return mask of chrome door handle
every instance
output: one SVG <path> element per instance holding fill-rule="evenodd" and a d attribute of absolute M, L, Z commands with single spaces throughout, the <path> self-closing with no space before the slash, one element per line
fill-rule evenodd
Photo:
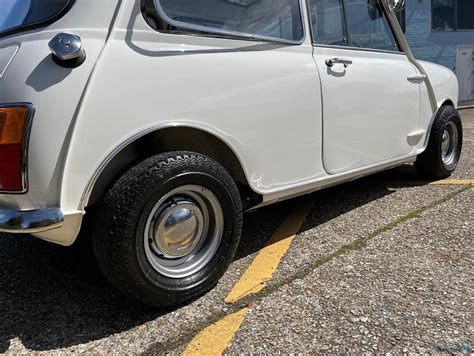
<path fill-rule="evenodd" d="M 349 59 L 336 57 L 335 58 L 329 59 L 328 58 L 325 62 L 328 67 L 333 67 L 335 63 L 336 64 L 343 64 L 346 69 L 349 65 L 353 64 L 353 61 Z"/>
<path fill-rule="evenodd" d="M 409 76 L 407 79 L 410 81 L 423 81 L 427 79 L 427 76 L 422 74 L 423 75 L 417 75 Z"/>

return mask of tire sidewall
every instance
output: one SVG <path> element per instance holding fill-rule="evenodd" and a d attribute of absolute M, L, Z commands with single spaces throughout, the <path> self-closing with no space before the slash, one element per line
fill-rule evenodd
<path fill-rule="evenodd" d="M 235 252 L 240 237 L 235 225 L 237 211 L 232 196 L 224 185 L 217 179 L 207 173 L 199 172 L 187 172 L 161 182 L 149 181 L 147 185 L 150 193 L 148 199 L 140 199 L 136 208 L 137 218 L 134 224 L 136 227 L 131 240 L 133 246 L 137 269 L 138 267 L 144 280 L 142 282 L 149 285 L 150 290 L 156 290 L 156 286 L 168 293 L 180 293 L 197 288 L 201 285 L 212 285 L 222 276 Z M 209 190 L 216 196 L 222 208 L 224 219 L 224 231 L 219 245 L 213 257 L 202 269 L 187 277 L 174 279 L 165 276 L 156 271 L 148 260 L 144 249 L 145 228 L 147 220 L 154 206 L 162 196 L 177 187 L 190 184 L 199 185 Z"/>
<path fill-rule="evenodd" d="M 456 168 L 459 162 L 461 154 L 462 148 L 462 139 L 463 141 L 462 132 L 462 125 L 460 117 L 456 110 L 454 109 L 447 112 L 439 118 L 438 124 L 442 126 L 440 128 L 437 132 L 436 142 L 439 160 L 440 164 L 448 174 L 452 173 Z M 458 143 L 457 143 L 455 159 L 450 165 L 446 165 L 442 157 L 442 138 L 444 131 L 447 127 L 449 122 L 453 122 L 456 126 L 458 137 Z"/>
<path fill-rule="evenodd" d="M 449 165 L 445 165 L 445 167 L 448 171 L 453 172 L 456 168 L 459 162 L 461 156 L 463 137 L 463 133 L 461 120 L 458 114 L 456 112 L 449 116 L 449 117 L 446 123 L 446 126 L 450 121 L 453 122 L 456 126 L 458 137 L 458 143 L 456 149 L 456 157 L 455 161 L 451 164 Z"/>
<path fill-rule="evenodd" d="M 173 151 L 151 157 L 133 167 L 119 178 L 110 188 L 97 207 L 92 236 L 94 251 L 98 263 L 102 271 L 109 281 L 130 298 L 150 306 L 167 307 L 185 303 L 198 297 L 212 289 L 231 263 L 239 242 L 242 229 L 242 206 L 238 189 L 230 174 L 219 163 L 204 155 L 186 151 Z M 167 277 L 156 271 L 148 260 L 145 250 L 145 228 L 149 215 L 158 201 L 173 189 L 184 185 L 199 185 L 213 193 L 221 206 L 224 226 L 220 242 L 215 253 L 208 263 L 192 275 L 177 279 Z"/>

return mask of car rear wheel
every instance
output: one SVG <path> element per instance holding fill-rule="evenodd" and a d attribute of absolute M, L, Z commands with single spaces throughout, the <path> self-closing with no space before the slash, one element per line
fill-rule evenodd
<path fill-rule="evenodd" d="M 97 210 L 97 216 L 93 236 L 94 251 L 99 265 L 109 280 L 126 295 L 142 303 L 160 307 L 178 305 L 200 296 L 213 287 L 224 273 L 232 260 L 240 239 L 242 224 L 242 210 L 239 192 L 232 178 L 220 164 L 205 156 L 189 152 L 172 152 L 155 156 L 134 167 L 118 180 L 106 194 Z"/>
<path fill-rule="evenodd" d="M 460 116 L 456 109 L 451 106 L 443 106 L 439 110 L 432 127 L 428 145 L 426 149 L 422 154 L 418 156 L 415 165 L 416 170 L 422 177 L 430 179 L 437 179 L 449 177 L 457 167 L 461 154 L 463 137 L 462 124 Z"/>

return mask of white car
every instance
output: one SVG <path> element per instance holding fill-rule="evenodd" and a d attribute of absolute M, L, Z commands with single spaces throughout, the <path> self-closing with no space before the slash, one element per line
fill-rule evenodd
<path fill-rule="evenodd" d="M 462 125 L 456 109 L 459 88 L 454 73 L 440 66 L 415 60 L 396 19 L 397 3 L 380 0 L 4 0 L 0 2 L 0 232 L 26 233 L 67 247 L 75 242 L 87 215 L 97 261 L 107 277 L 124 293 L 141 302 L 157 306 L 177 305 L 197 297 L 213 287 L 232 261 L 241 235 L 243 212 L 413 161 L 418 172 L 426 178 L 447 178 L 458 164 L 462 143 Z"/>

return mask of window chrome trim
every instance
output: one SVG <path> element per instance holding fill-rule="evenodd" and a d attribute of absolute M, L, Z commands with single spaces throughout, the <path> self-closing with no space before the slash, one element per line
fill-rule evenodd
<path fill-rule="evenodd" d="M 223 142 L 234 154 L 237 158 L 240 165 L 243 169 L 245 177 L 250 182 L 250 178 L 244 168 L 245 166 L 242 159 L 239 154 L 225 137 L 221 136 L 205 125 L 196 125 L 175 121 L 177 122 L 160 123 L 156 123 L 134 133 L 127 137 L 110 151 L 102 158 L 100 163 L 95 167 L 86 187 L 83 192 L 78 209 L 82 211 L 88 206 L 90 198 L 97 182 L 109 163 L 124 149 L 129 145 L 135 142 L 139 139 L 151 133 L 171 128 L 194 129 L 208 134 Z"/>
<path fill-rule="evenodd" d="M 307 4 L 307 16 L 309 20 L 310 32 L 312 46 L 315 48 L 328 48 L 348 50 L 354 50 L 366 52 L 382 53 L 389 54 L 406 55 L 406 52 L 403 47 L 398 38 L 397 33 L 391 22 L 384 6 L 381 3 L 381 8 L 384 15 L 397 45 L 399 49 L 398 51 L 382 50 L 363 47 L 342 46 L 321 44 L 316 43 L 314 36 L 312 19 L 311 14 L 311 10 L 309 0 L 306 0 Z M 347 22 L 345 14 L 344 16 L 343 22 L 344 31 L 346 31 Z M 345 3 L 346 2 L 342 1 L 343 10 L 345 11 Z M 348 39 L 351 34 L 347 34 Z M 384 0 L 378 0 L 381 2 Z"/>
<path fill-rule="evenodd" d="M 297 0 L 300 8 L 300 19 L 302 27 L 302 37 L 300 41 L 287 40 L 264 36 L 253 35 L 236 31 L 213 29 L 205 26 L 195 25 L 184 22 L 174 20 L 168 16 L 167 16 L 160 3 L 160 0 L 153 0 L 158 15 L 168 24 L 175 27 L 186 29 L 186 30 L 203 32 L 209 34 L 229 36 L 243 40 L 256 41 L 260 41 L 296 45 L 300 45 L 304 43 L 306 39 L 305 12 L 303 6 L 303 0 Z"/>
<path fill-rule="evenodd" d="M 315 48 L 329 48 L 333 49 L 350 50 L 366 52 L 382 53 L 387 54 L 402 55 L 406 56 L 406 53 L 402 51 L 398 51 L 380 50 L 367 48 L 359 47 L 341 46 L 333 45 L 313 44 L 314 49 Z"/>
<path fill-rule="evenodd" d="M 22 190 L 14 191 L 4 191 L 0 190 L 0 194 L 6 194 L 13 195 L 24 194 L 28 192 L 28 159 L 29 143 L 32 124 L 34 115 L 36 110 L 34 106 L 30 103 L 12 103 L 10 104 L 0 104 L 0 108 L 19 107 L 25 107 L 28 111 L 28 115 L 24 130 L 22 147 L 21 168 L 22 186 Z"/>

